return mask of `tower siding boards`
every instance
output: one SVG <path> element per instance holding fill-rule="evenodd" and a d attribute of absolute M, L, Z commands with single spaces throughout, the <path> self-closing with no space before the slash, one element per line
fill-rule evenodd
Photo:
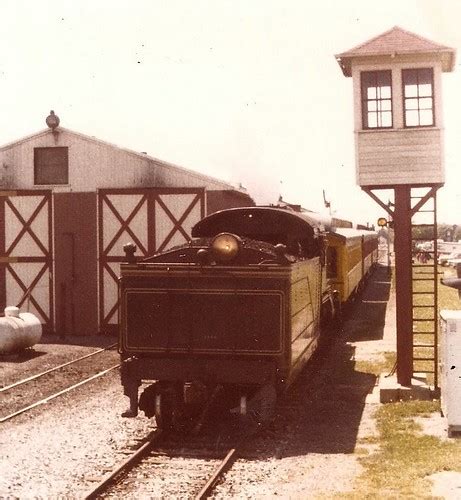
<path fill-rule="evenodd" d="M 124 259 L 123 244 L 133 240 L 138 246 L 139 257 L 187 240 L 192 225 L 205 215 L 220 209 L 254 204 L 252 199 L 242 190 L 236 190 L 229 184 L 218 179 L 157 159 L 146 154 L 134 152 L 77 132 L 59 127 L 54 131 L 47 129 L 0 148 L 0 305 L 15 305 L 32 283 L 29 300 L 23 302 L 23 310 L 39 311 L 42 322 L 48 329 L 66 335 L 89 335 L 104 331 L 116 332 L 117 312 L 117 279 L 120 260 Z M 67 147 L 68 157 L 68 182 L 64 184 L 40 185 L 34 183 L 34 148 L 50 148 Z M 18 260 L 16 253 L 7 252 L 10 241 L 30 219 L 32 208 L 23 205 L 43 196 L 47 194 L 48 233 L 42 229 L 44 217 L 41 213 L 31 223 L 30 229 L 24 232 L 24 242 L 34 235 L 35 241 L 49 236 L 50 240 L 38 257 L 33 252 L 35 247 L 25 248 Z M 112 239 L 117 242 L 109 250 L 103 245 Z M 17 208 L 20 217 L 11 214 L 10 204 Z M 141 199 L 146 203 L 136 209 Z"/>
<path fill-rule="evenodd" d="M 382 131 L 378 134 L 365 131 L 357 131 L 357 168 L 357 183 L 362 186 L 408 184 L 433 184 L 441 182 L 444 177 L 442 155 L 442 137 L 440 129 L 425 129 L 421 130 L 406 130 L 404 134 L 397 131 Z"/>

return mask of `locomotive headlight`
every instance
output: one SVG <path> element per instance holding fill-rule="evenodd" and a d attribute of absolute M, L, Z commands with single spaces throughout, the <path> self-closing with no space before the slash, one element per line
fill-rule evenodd
<path fill-rule="evenodd" d="M 237 236 L 230 233 L 221 233 L 212 240 L 211 247 L 213 254 L 217 261 L 228 262 L 235 258 L 238 253 L 239 253 L 241 245 L 241 240 Z"/>

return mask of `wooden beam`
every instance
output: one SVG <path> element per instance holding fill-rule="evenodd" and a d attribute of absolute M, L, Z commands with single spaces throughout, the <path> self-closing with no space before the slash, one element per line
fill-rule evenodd
<path fill-rule="evenodd" d="M 432 187 L 418 202 L 411 210 L 411 216 L 415 215 L 419 210 L 421 208 L 422 208 L 429 199 L 434 197 L 436 193 L 440 186 L 436 185 L 437 186 L 432 186 Z"/>
<path fill-rule="evenodd" d="M 367 187 L 362 187 L 363 192 L 364 191 L 377 203 L 392 217 L 394 217 L 394 213 L 387 204 L 386 204 L 381 200 L 378 197 L 375 193 L 373 193 L 372 189 Z"/>

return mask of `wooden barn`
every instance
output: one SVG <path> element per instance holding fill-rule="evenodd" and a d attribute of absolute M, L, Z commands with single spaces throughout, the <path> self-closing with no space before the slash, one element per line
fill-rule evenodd
<path fill-rule="evenodd" d="M 16 305 L 37 315 L 42 322 L 45 331 L 79 335 L 113 332 L 117 324 L 118 308 L 117 285 L 119 264 L 124 258 L 123 245 L 128 242 L 136 243 L 138 256 L 148 255 L 183 242 L 188 238 L 193 225 L 206 215 L 224 208 L 253 205 L 253 201 L 245 192 L 217 179 L 161 161 L 146 154 L 134 152 L 59 126 L 59 119 L 53 113 L 46 119 L 49 128 L 0 148 L 0 307 Z"/>

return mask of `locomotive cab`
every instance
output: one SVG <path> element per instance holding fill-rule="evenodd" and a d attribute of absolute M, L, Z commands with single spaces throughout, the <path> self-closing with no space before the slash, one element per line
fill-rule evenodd
<path fill-rule="evenodd" d="M 229 407 L 236 406 L 242 414 L 250 410 L 259 416 L 268 412 L 276 393 L 286 388 L 312 355 L 319 343 L 321 311 L 332 303 L 324 263 L 324 225 L 309 215 L 275 207 L 249 207 L 225 210 L 206 217 L 193 228 L 191 241 L 137 262 L 132 253 L 121 267 L 120 288 L 120 332 L 119 347 L 122 360 L 122 383 L 130 401 L 130 410 L 124 415 L 135 416 L 139 407 L 149 416 L 155 415 L 158 425 L 169 426 L 189 416 L 212 399 L 223 399 L 230 394 Z M 151 384 L 144 391 L 138 403 L 138 388 L 143 384 Z"/>

